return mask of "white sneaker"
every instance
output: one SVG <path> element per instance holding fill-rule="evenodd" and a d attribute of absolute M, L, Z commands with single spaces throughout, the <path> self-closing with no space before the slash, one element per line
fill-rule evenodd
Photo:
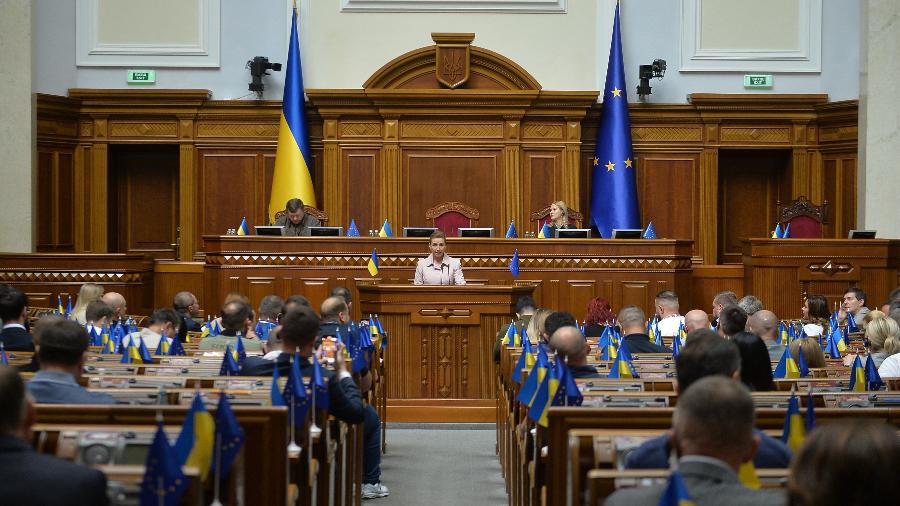
<path fill-rule="evenodd" d="M 381 483 L 371 484 L 365 484 L 365 482 L 362 486 L 362 500 L 371 499 L 385 497 L 389 495 L 389 491 L 387 487 Z"/>

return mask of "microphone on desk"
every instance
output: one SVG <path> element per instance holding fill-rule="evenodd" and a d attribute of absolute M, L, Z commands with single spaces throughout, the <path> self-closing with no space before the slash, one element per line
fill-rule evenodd
<path fill-rule="evenodd" d="M 449 266 L 446 266 L 448 265 L 442 263 L 441 268 L 440 284 L 443 285 L 443 276 L 444 266 L 448 267 L 448 285 L 450 285 L 450 277 Z"/>

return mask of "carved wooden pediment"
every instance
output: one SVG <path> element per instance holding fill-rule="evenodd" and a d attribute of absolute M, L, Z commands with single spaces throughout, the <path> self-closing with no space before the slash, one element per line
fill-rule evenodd
<path fill-rule="evenodd" d="M 528 72 L 511 60 L 499 54 L 470 44 L 475 38 L 475 33 L 431 33 L 435 44 L 408 52 L 389 62 L 373 74 L 362 86 L 366 89 L 471 89 L 494 90 L 541 90 L 541 85 Z"/>

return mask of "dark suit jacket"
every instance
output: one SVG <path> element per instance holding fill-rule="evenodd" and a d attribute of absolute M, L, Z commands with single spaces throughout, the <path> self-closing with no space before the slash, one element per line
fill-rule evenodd
<path fill-rule="evenodd" d="M 644 334 L 631 334 L 624 337 L 624 338 L 628 351 L 632 353 L 671 353 L 672 350 L 664 346 L 661 347 L 650 341 L 648 335 Z"/>
<path fill-rule="evenodd" d="M 38 454 L 24 441 L 12 436 L 0 436 L 0 503 L 19 506 L 42 505 L 69 506 L 92 506 L 108 504 L 106 493 L 107 480 L 103 472 L 46 455 Z"/>
<path fill-rule="evenodd" d="M 4 344 L 5 349 L 8 351 L 28 351 L 30 352 L 35 350 L 32 335 L 22 328 L 14 327 L 9 327 L 0 331 L 0 339 Z"/>
<path fill-rule="evenodd" d="M 667 435 L 664 435 L 647 440 L 637 448 L 628 454 L 626 458 L 625 467 L 629 469 L 663 469 L 669 467 L 668 463 L 670 448 Z M 753 462 L 756 468 L 788 468 L 792 457 L 792 451 L 781 441 L 770 437 L 764 433 L 754 429 L 754 434 L 760 437 L 761 442 L 754 456 Z"/>
<path fill-rule="evenodd" d="M 742 486 L 735 471 L 708 462 L 680 461 L 679 466 L 688 494 L 695 505 L 762 506 L 778 506 L 785 503 L 785 495 L 783 490 L 753 490 Z M 626 505 L 630 506 L 651 505 L 655 506 L 659 503 L 666 485 L 653 485 L 655 486 L 637 487 L 619 490 L 610 496 L 605 502 L 606 506 Z"/>
<path fill-rule="evenodd" d="M 189 331 L 193 332 L 200 331 L 202 326 L 201 324 L 192 318 L 188 317 L 183 314 L 179 313 L 179 315 L 181 318 L 181 323 L 179 327 L 179 331 L 178 336 L 181 342 L 185 342 L 185 339 Z"/>
<path fill-rule="evenodd" d="M 329 413 L 346 423 L 357 424 L 363 422 L 364 412 L 364 406 L 360 390 L 352 378 L 348 377 L 338 380 L 335 372 L 329 369 L 322 369 L 323 377 L 328 383 L 329 397 Z M 245 361 L 240 373 L 244 376 L 271 376 L 275 367 L 278 367 L 279 376 L 286 377 L 289 373 L 291 366 L 291 354 L 283 353 L 278 356 L 277 360 L 268 360 L 261 357 L 248 357 Z M 312 376 L 313 365 L 308 358 L 301 357 L 300 370 L 304 377 Z"/>

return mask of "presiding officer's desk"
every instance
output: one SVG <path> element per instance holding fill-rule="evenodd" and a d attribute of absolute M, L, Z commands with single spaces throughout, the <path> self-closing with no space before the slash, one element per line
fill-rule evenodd
<path fill-rule="evenodd" d="M 541 306 L 570 312 L 581 319 L 591 298 L 600 295 L 609 299 L 614 309 L 633 304 L 652 309 L 655 294 L 664 289 L 674 290 L 681 298 L 682 307 L 691 307 L 691 241 L 666 239 L 650 240 L 460 238 L 447 239 L 447 254 L 460 260 L 467 283 L 479 285 L 534 285 L 534 297 Z M 333 286 L 347 286 L 357 297 L 356 284 L 412 284 L 417 260 L 429 255 L 427 238 L 213 236 L 205 236 L 204 295 L 205 301 L 221 301 L 230 290 L 245 294 L 254 302 L 271 293 L 280 295 L 303 294 L 316 304 L 325 298 Z M 374 279 L 367 270 L 367 263 L 375 249 L 381 266 Z M 514 278 L 508 268 L 515 249 L 520 255 L 520 275 Z"/>

